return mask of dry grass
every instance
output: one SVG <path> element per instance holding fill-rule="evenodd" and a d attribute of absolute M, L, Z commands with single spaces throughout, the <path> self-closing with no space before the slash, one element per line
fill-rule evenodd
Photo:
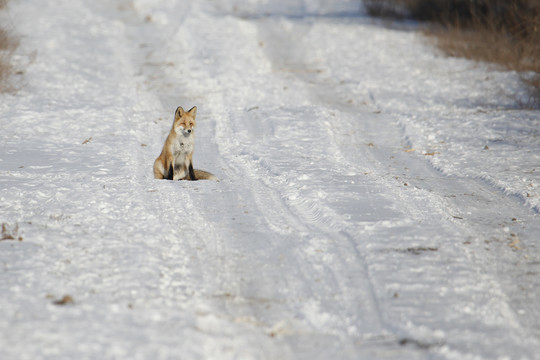
<path fill-rule="evenodd" d="M 8 62 L 9 44 L 9 40 L 6 33 L 3 29 L 0 29 L 0 92 L 4 87 L 4 85 L 11 72 L 11 68 Z"/>
<path fill-rule="evenodd" d="M 0 92 L 2 92 L 12 89 L 8 82 L 9 77 L 12 73 L 12 68 L 10 64 L 10 58 L 12 53 L 16 47 L 17 42 L 10 38 L 8 32 L 4 29 L 0 27 Z M 0 0 L 0 10 L 4 9 L 6 5 L 6 0 Z"/>
<path fill-rule="evenodd" d="M 529 103 L 523 104 L 533 107 L 540 104 L 540 42 L 535 42 L 528 39 L 517 39 L 504 33 L 497 31 L 492 31 L 485 29 L 477 29 L 473 31 L 456 28 L 443 31 L 437 30 L 429 30 L 428 34 L 435 37 L 436 44 L 450 56 L 461 57 L 498 64 L 510 69 L 522 73 L 522 77 L 531 87 L 531 98 Z"/>
<path fill-rule="evenodd" d="M 462 57 L 499 64 L 516 71 L 524 73 L 524 78 L 532 87 L 531 96 L 535 105 L 540 105 L 540 0 L 366 0 L 365 4 L 369 13 L 376 16 L 398 18 L 412 18 L 434 24 L 425 32 L 434 36 L 439 47 L 450 56 Z"/>

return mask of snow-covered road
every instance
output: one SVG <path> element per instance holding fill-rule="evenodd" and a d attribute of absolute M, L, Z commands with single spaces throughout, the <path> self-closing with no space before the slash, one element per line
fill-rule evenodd
<path fill-rule="evenodd" d="M 81 0 L 62 0 L 45 6 L 36 0 L 11 1 L 7 15 L 22 40 L 13 61 L 24 70 L 18 93 L 0 95 L 0 222 L 4 225 L 0 245 L 0 359 L 8 359 L 496 359 L 540 359 L 540 230 L 539 113 L 517 107 L 527 94 L 517 75 L 463 60 L 444 58 L 415 31 L 389 28 L 366 17 L 358 1 L 166 1 L 122 0 L 100 3 Z M 161 149 L 177 106 L 198 106 L 195 167 L 216 173 L 220 182 L 157 181 L 152 178 L 152 164 Z M 67 294 L 74 300 L 62 306 L 54 303 Z"/>

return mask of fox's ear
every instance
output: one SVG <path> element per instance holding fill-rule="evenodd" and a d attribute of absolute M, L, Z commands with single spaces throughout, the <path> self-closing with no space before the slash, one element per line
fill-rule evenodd
<path fill-rule="evenodd" d="M 191 108 L 188 112 L 192 117 L 195 117 L 196 116 L 197 108 L 196 106 L 195 106 Z"/>
<path fill-rule="evenodd" d="M 180 106 L 176 109 L 175 116 L 176 120 L 177 119 L 182 117 L 185 113 L 184 109 Z"/>

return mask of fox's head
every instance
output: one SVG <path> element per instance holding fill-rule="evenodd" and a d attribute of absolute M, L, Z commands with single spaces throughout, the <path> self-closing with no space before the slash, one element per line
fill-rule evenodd
<path fill-rule="evenodd" d="M 182 133 L 186 136 L 193 134 L 196 125 L 196 121 L 195 121 L 197 109 L 196 106 L 192 107 L 189 111 L 185 112 L 183 108 L 180 105 L 176 110 L 175 114 L 175 118 L 173 127 L 177 133 Z"/>

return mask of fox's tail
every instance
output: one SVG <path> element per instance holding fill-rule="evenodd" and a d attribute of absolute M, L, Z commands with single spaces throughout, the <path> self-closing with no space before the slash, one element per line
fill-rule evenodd
<path fill-rule="evenodd" d="M 194 171 L 196 179 L 199 180 L 209 180 L 218 181 L 218 178 L 214 175 L 212 173 L 201 170 L 195 169 Z"/>

